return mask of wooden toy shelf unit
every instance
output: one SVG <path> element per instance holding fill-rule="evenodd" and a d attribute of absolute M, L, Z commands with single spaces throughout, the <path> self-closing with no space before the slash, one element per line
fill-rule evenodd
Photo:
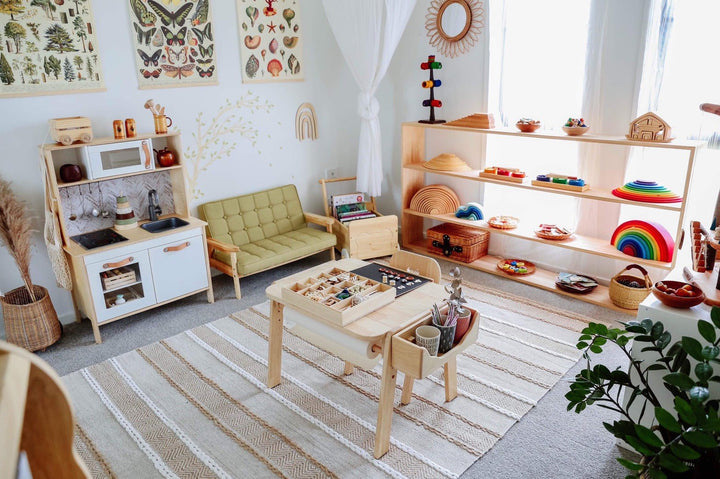
<path fill-rule="evenodd" d="M 617 308 L 610 300 L 607 287 L 599 286 L 591 294 L 579 295 L 565 292 L 555 287 L 556 273 L 538 268 L 533 275 L 513 276 L 506 275 L 496 267 L 500 258 L 490 255 L 484 256 L 470 263 L 464 263 L 428 251 L 424 237 L 425 230 L 431 225 L 430 221 L 454 223 L 508 236 L 631 263 L 639 263 L 653 267 L 669 270 L 674 267 L 677 254 L 676 246 L 671 263 L 633 257 L 620 252 L 610 242 L 610 238 L 595 238 L 575 234 L 571 239 L 560 241 L 543 239 L 535 235 L 533 230 L 537 225 L 528 220 L 523 222 L 515 229 L 498 229 L 488 226 L 487 221 L 472 221 L 456 218 L 454 214 L 427 214 L 410 209 L 411 199 L 415 193 L 428 183 L 442 182 L 441 177 L 459 178 L 463 180 L 494 184 L 509 188 L 519 188 L 523 190 L 595 200 L 602 203 L 617 203 L 676 212 L 678 217 L 676 230 L 672 232 L 678 245 L 685 215 L 687 193 L 689 188 L 697 149 L 704 143 L 678 140 L 669 143 L 649 142 L 628 140 L 624 138 L 594 135 L 574 136 L 544 132 L 526 133 L 506 128 L 487 129 L 408 122 L 402 124 L 402 244 L 405 249 L 426 255 L 457 262 L 476 269 L 510 278 L 518 281 L 630 314 L 636 312 Z M 434 155 L 425 155 L 426 138 L 431 131 L 433 139 L 454 140 L 462 135 L 494 135 L 516 137 L 518 141 L 557 140 L 634 147 L 673 149 L 687 154 L 683 192 L 676 192 L 683 197 L 681 203 L 654 203 L 633 201 L 615 196 L 610 190 L 601 190 L 592 186 L 593 178 L 587 179 L 591 187 L 584 192 L 533 185 L 534 174 L 530 174 L 519 183 L 478 176 L 484 167 L 493 163 L 491 159 L 481 160 L 480 168 L 467 171 L 449 171 L 429 170 L 422 165 Z M 433 174 L 432 181 L 426 179 L 426 174 Z M 475 198 L 463 198 L 464 202 Z M 477 142 L 484 137 L 476 136 Z M 538 169 L 543 167 L 538 161 Z"/>

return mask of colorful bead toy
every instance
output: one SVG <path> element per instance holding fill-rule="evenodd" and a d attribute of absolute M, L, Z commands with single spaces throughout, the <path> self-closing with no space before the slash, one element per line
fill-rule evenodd
<path fill-rule="evenodd" d="M 430 90 L 430 98 L 422 101 L 422 106 L 430 108 L 430 115 L 428 120 L 420 120 L 419 123 L 426 123 L 430 124 L 445 123 L 445 120 L 439 120 L 435 119 L 435 113 L 434 109 L 442 107 L 442 102 L 434 98 L 434 88 L 441 86 L 442 82 L 439 80 L 434 79 L 433 72 L 434 70 L 443 68 L 441 62 L 435 61 L 435 55 L 428 55 L 428 62 L 423 62 L 420 66 L 422 70 L 429 70 L 429 80 L 424 81 L 421 83 L 422 87 Z"/>

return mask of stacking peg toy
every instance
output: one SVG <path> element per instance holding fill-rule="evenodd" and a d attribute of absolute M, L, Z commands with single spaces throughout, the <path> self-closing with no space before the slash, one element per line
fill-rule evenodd
<path fill-rule="evenodd" d="M 421 82 L 422 87 L 430 90 L 430 98 L 422 101 L 422 107 L 430 107 L 430 115 L 428 120 L 420 120 L 419 123 L 426 123 L 430 124 L 445 123 L 445 120 L 435 120 L 435 110 L 433 109 L 442 107 L 442 102 L 434 98 L 434 88 L 441 86 L 442 82 L 439 80 L 434 79 L 433 70 L 437 70 L 442 68 L 442 63 L 435 61 L 435 55 L 428 55 L 428 62 L 422 62 L 420 66 L 422 70 L 429 70 L 429 80 Z"/>

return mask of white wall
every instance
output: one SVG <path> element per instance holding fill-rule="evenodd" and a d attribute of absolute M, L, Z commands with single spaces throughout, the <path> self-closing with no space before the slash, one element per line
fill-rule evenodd
<path fill-rule="evenodd" d="M 35 218 L 34 227 L 40 232 L 43 224 L 43 202 L 38 145 L 49 141 L 47 119 L 79 115 L 91 118 L 95 137 L 110 136 L 113 119 L 136 118 L 139 133 L 152 132 L 152 117 L 142 106 L 149 97 L 164 105 L 183 135 L 184 146 L 191 146 L 196 114 L 201 111 L 209 118 L 228 99 L 233 101 L 249 91 L 276 105 L 270 114 L 259 113 L 250 117 L 260 132 L 256 149 L 241 138 L 228 138 L 239 143 L 231 157 L 217 161 L 202 177 L 199 186 L 205 193 L 202 202 L 288 183 L 296 184 L 305 210 L 321 213 L 322 209 L 320 188 L 317 182 L 327 168 L 341 166 L 341 174 L 353 174 L 355 169 L 359 121 L 357 117 L 354 82 L 338 49 L 319 1 L 300 1 L 304 37 L 305 81 L 242 85 L 235 1 L 212 1 L 219 86 L 145 90 L 139 90 L 134 70 L 133 41 L 127 1 L 94 0 L 92 4 L 97 25 L 97 33 L 107 92 L 0 99 L 0 175 L 12 182 L 15 193 L 28 203 Z M 42 239 L 38 233 L 31 268 L 33 281 L 48 288 L 57 311 L 65 322 L 73 315 L 70 294 L 56 287 Z M 295 137 L 294 121 L 297 107 L 304 102 L 311 102 L 317 111 L 319 140 L 299 142 Z M 7 251 L 3 247 L 0 251 L 0 290 L 7 291 L 21 285 L 19 274 Z"/>
<path fill-rule="evenodd" d="M 37 145 L 47 141 L 47 118 L 85 114 L 92 119 L 96 136 L 110 136 L 112 119 L 135 117 L 140 133 L 152 130 L 150 114 L 142 107 L 148 97 L 164 105 L 183 133 L 184 144 L 189 146 L 197 112 L 212 115 L 226 99 L 235 100 L 249 90 L 276 105 L 272 113 L 253 115 L 253 121 L 260 129 L 259 154 L 243 140 L 230 158 L 216 162 L 200 181 L 205 201 L 286 183 L 296 183 L 306 210 L 322 212 L 318 180 L 326 168 L 340 166 L 342 176 L 355 174 L 359 122 L 356 112 L 357 87 L 337 47 L 319 1 L 301 1 L 304 30 L 305 82 L 243 85 L 241 81 L 235 2 L 227 0 L 213 2 L 220 86 L 138 91 L 133 66 L 133 47 L 127 6 L 124 1 L 94 0 L 100 53 L 106 80 L 107 92 L 0 100 L 2 111 L 0 118 L 0 174 L 13 181 L 17 195 L 29 202 L 36 217 L 36 229 L 42 228 L 42 188 Z M 427 92 L 419 85 L 428 76 L 418 65 L 436 50 L 429 45 L 424 25 L 429 0 L 418 0 L 387 74 L 378 91 L 384 162 L 383 195 L 377 200 L 381 212 L 399 214 L 401 206 L 400 157 L 400 123 L 428 117 L 428 110 L 420 105 Z M 469 52 L 455 59 L 437 57 L 444 64 L 437 76 L 444 82 L 435 95 L 445 104 L 436 114 L 447 121 L 487 109 L 489 45 L 487 31 Z M 642 47 L 642 24 L 636 24 L 642 7 L 634 8 L 629 16 L 624 1 L 609 0 L 608 34 L 607 81 L 603 88 L 607 110 L 627 111 L 632 102 L 635 78 L 629 78 L 639 56 L 631 50 Z M 58 313 L 69 318 L 72 308 L 69 294 L 54 287 L 54 281 L 39 234 L 32 267 L 34 281 L 49 288 Z M 314 103 L 319 123 L 319 141 L 299 143 L 294 137 L 294 120 L 296 108 L 305 100 Z M 475 136 L 452 138 L 452 145 L 441 139 L 428 147 L 440 151 L 451 147 L 461 155 L 475 156 L 482 147 Z M 8 254 L 0 250 L 0 289 L 6 291 L 20 285 L 19 275 Z M 493 27 L 487 19 L 497 0 L 486 0 L 486 29 Z M 474 185 L 468 196 L 481 193 L 481 185 Z"/>

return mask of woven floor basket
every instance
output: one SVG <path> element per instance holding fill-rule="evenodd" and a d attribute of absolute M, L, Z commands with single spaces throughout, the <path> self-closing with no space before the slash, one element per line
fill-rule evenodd
<path fill-rule="evenodd" d="M 609 287 L 609 295 L 612 302 L 617 306 L 626 309 L 637 310 L 641 302 L 650 294 L 653 283 L 649 277 L 647 271 L 643 267 L 636 264 L 630 264 L 611 279 Z M 623 280 L 634 281 L 643 286 L 639 288 L 623 285 L 617 280 Z M 643 274 L 643 278 L 632 275 L 623 275 L 622 273 L 633 269 L 637 269 Z"/>
<path fill-rule="evenodd" d="M 4 297 L 0 297 L 7 341 L 31 351 L 41 350 L 55 343 L 61 337 L 61 325 L 46 288 L 33 284 L 33 292 L 38 300 L 32 303 L 26 287 L 21 287 L 8 292 Z"/>

